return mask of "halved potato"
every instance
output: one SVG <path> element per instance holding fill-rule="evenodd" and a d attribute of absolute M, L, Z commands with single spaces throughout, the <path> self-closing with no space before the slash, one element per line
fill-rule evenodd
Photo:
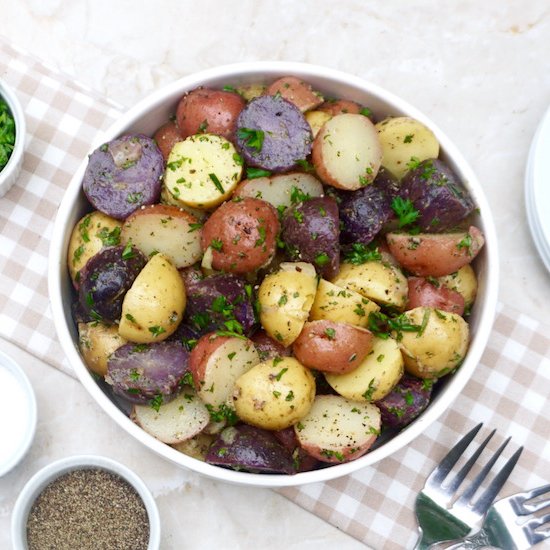
<path fill-rule="evenodd" d="M 305 113 L 305 117 L 311 128 L 312 134 L 314 138 L 326 122 L 332 118 L 332 114 L 319 110 L 312 110 Z"/>
<path fill-rule="evenodd" d="M 438 278 L 438 282 L 462 295 L 464 299 L 465 308 L 469 307 L 474 303 L 477 293 L 478 284 L 476 275 L 474 270 L 470 264 L 466 264 L 452 274 L 444 276 Z"/>
<path fill-rule="evenodd" d="M 296 105 L 303 113 L 317 107 L 323 103 L 324 99 L 320 93 L 313 90 L 310 84 L 294 76 L 286 76 L 278 79 L 269 85 L 265 93 L 269 95 L 274 95 L 279 94 L 285 99 Z"/>
<path fill-rule="evenodd" d="M 100 376 L 105 376 L 107 372 L 107 364 L 109 356 L 117 349 L 127 342 L 119 333 L 116 325 L 107 325 L 97 321 L 85 323 L 78 323 L 78 329 L 79 337 L 78 341 L 79 349 L 88 368 Z"/>
<path fill-rule="evenodd" d="M 346 190 L 355 190 L 367 185 L 373 181 L 380 167 L 382 158 L 382 150 L 376 129 L 368 118 L 360 114 L 341 114 L 333 117 L 324 124 L 315 138 L 312 151 L 312 160 L 318 175 L 326 184 Z"/>
<path fill-rule="evenodd" d="M 122 313 L 119 325 L 119 334 L 130 341 L 138 343 L 148 343 L 162 341 L 169 337 L 176 329 L 181 321 L 185 307 L 186 301 L 185 287 L 181 276 L 177 269 L 168 257 L 160 253 L 153 256 L 139 274 L 125 296 L 122 306 Z"/>

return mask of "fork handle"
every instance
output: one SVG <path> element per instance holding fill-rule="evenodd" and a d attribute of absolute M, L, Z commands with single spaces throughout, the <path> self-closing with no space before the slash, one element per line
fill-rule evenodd
<path fill-rule="evenodd" d="M 483 529 L 470 536 L 452 541 L 448 541 L 438 542 L 431 545 L 428 550 L 475 550 L 483 548 L 484 549 L 498 549 L 501 547 L 496 547 L 492 545 L 489 535 Z"/>

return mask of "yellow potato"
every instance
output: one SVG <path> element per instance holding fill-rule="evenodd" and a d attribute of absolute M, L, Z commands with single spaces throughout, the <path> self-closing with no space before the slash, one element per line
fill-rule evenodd
<path fill-rule="evenodd" d="M 459 315 L 426 307 L 418 307 L 404 313 L 404 317 L 412 324 L 419 327 L 418 332 L 401 332 L 396 335 L 399 341 L 407 372 L 421 378 L 437 378 L 447 374 L 460 365 L 464 358 L 468 348 L 469 340 L 469 327 L 467 322 Z"/>
<path fill-rule="evenodd" d="M 432 131 L 419 121 L 408 117 L 390 117 L 376 124 L 383 153 L 382 165 L 397 177 L 402 178 L 409 169 L 408 165 L 412 159 L 422 161 L 431 158 L 437 158 L 439 154 L 439 144 Z"/>
<path fill-rule="evenodd" d="M 332 114 L 323 111 L 317 110 L 313 110 L 305 113 L 305 117 L 311 128 L 312 133 L 314 138 L 325 123 L 332 118 Z"/>
<path fill-rule="evenodd" d="M 478 284 L 476 275 L 474 270 L 470 264 L 466 264 L 457 271 L 449 275 L 443 276 L 438 278 L 438 281 L 445 286 L 461 294 L 464 299 L 466 309 L 474 303 L 477 293 Z"/>
<path fill-rule="evenodd" d="M 89 369 L 101 376 L 105 376 L 107 372 L 107 364 L 109 356 L 118 348 L 127 342 L 119 333 L 116 325 L 107 325 L 95 321 L 87 323 L 79 323 L 78 326 L 79 337 L 78 344 L 85 363 Z"/>
<path fill-rule="evenodd" d="M 384 339 L 375 337 L 373 349 L 355 370 L 345 374 L 325 373 L 325 377 L 330 386 L 340 395 L 354 401 L 373 402 L 381 399 L 391 392 L 403 374 L 404 370 L 404 360 L 398 344 L 393 338 Z"/>
<path fill-rule="evenodd" d="M 380 308 L 377 304 L 353 290 L 349 290 L 335 285 L 323 279 L 321 279 L 317 288 L 317 292 L 310 313 L 310 320 L 327 320 L 338 322 L 347 323 L 361 327 L 366 327 L 368 323 L 368 316 L 370 312 L 378 311 Z"/>
<path fill-rule="evenodd" d="M 153 256 L 141 271 L 124 298 L 118 334 L 130 341 L 140 343 L 149 343 L 162 341 L 169 337 L 176 329 L 181 321 L 185 307 L 186 301 L 185 287 L 181 276 L 177 269 L 167 257 L 160 253 Z"/>
<path fill-rule="evenodd" d="M 261 309 L 260 318 L 262 326 L 271 337 L 286 347 L 290 345 L 299 335 L 307 319 L 315 297 L 317 280 L 314 267 L 310 264 L 298 262 L 299 263 L 282 263 L 280 271 L 266 276 L 259 287 L 258 296 Z"/>
<path fill-rule="evenodd" d="M 331 282 L 336 285 L 356 292 L 380 305 L 392 306 L 401 310 L 405 308 L 408 297 L 408 286 L 407 279 L 398 267 L 389 263 L 373 260 L 358 265 L 349 263 L 342 264 L 339 273 Z"/>
<path fill-rule="evenodd" d="M 78 221 L 72 231 L 68 247 L 67 257 L 69 273 L 74 283 L 78 284 L 80 270 L 84 267 L 88 260 L 97 253 L 105 246 L 113 246 L 120 243 L 120 232 L 123 223 L 98 211 L 94 211 L 86 215 Z"/>
<path fill-rule="evenodd" d="M 316 389 L 314 378 L 310 370 L 305 367 L 295 359 L 291 357 L 283 357 L 269 360 L 258 364 L 237 379 L 234 392 L 234 404 L 238 417 L 248 423 L 265 429 L 279 430 L 292 426 L 308 413 L 314 401 Z"/>

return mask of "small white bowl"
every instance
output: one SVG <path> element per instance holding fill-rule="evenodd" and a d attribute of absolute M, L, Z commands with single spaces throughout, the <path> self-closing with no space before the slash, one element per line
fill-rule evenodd
<path fill-rule="evenodd" d="M 6 166 L 0 172 L 0 197 L 4 196 L 7 191 L 11 188 L 18 178 L 20 174 L 23 162 L 23 157 L 25 145 L 26 129 L 26 124 L 23 110 L 17 97 L 10 87 L 4 81 L 0 79 L 0 97 L 7 103 L 15 122 L 15 128 L 16 132 L 14 148 Z"/>
<path fill-rule="evenodd" d="M 150 532 L 148 550 L 157 550 L 160 546 L 160 517 L 156 503 L 151 493 L 143 481 L 131 470 L 122 464 L 106 457 L 91 455 L 78 455 L 58 460 L 50 464 L 39 471 L 27 482 L 17 500 L 14 507 L 11 520 L 11 537 L 14 550 L 27 550 L 27 518 L 34 502 L 41 492 L 51 483 L 63 474 L 80 469 L 98 468 L 118 475 L 130 484 L 136 491 L 144 503 L 149 519 Z"/>
<path fill-rule="evenodd" d="M 2 391 L 8 393 L 0 407 L 0 413 L 3 406 L 8 406 L 9 417 L 5 417 L 1 422 L 8 420 L 10 429 L 9 440 L 3 439 L 0 454 L 0 478 L 11 470 L 23 459 L 31 445 L 35 433 L 37 417 L 36 399 L 32 385 L 21 367 L 9 356 L 0 351 L 0 380 L 3 386 Z M 5 438 L 8 436 L 0 427 L 0 437 Z M 5 387 L 7 381 L 15 386 L 11 389 Z M 5 400 L 11 398 L 13 403 L 9 403 Z M 3 380 L 6 372 L 9 379 Z"/>

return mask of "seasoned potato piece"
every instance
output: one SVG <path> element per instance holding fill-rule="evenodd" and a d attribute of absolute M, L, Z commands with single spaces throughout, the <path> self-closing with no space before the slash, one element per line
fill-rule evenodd
<path fill-rule="evenodd" d="M 237 93 L 242 96 L 244 100 L 248 102 L 257 97 L 264 95 L 266 88 L 265 86 L 259 83 L 250 84 L 239 86 L 236 89 Z"/>
<path fill-rule="evenodd" d="M 345 374 L 325 373 L 325 377 L 330 386 L 339 394 L 351 400 L 358 401 L 373 402 L 381 399 L 391 392 L 392 388 L 397 384 L 404 372 L 404 361 L 398 343 L 392 338 L 385 339 L 374 337 L 372 350 L 354 371 Z"/>
<path fill-rule="evenodd" d="M 291 426 L 307 414 L 314 400 L 316 390 L 314 377 L 310 371 L 295 359 L 291 357 L 285 357 L 269 360 L 258 364 L 240 377 L 235 383 L 234 400 L 235 409 L 239 418 L 252 425 L 271 430 L 280 430 Z"/>
<path fill-rule="evenodd" d="M 372 182 L 376 176 L 381 164 L 382 156 L 382 150 L 378 136 L 374 126 L 367 117 L 357 114 L 342 114 L 333 117 L 325 123 L 315 138 L 312 153 L 312 160 L 318 175 L 326 184 L 346 190 L 356 190 Z"/>
<path fill-rule="evenodd" d="M 183 387 L 179 395 L 172 400 L 154 408 L 150 405 L 134 405 L 131 415 L 132 419 L 148 433 L 163 442 L 170 444 L 176 444 L 189 439 L 201 432 L 210 421 L 210 416 L 206 407 L 191 387 Z"/>
<path fill-rule="evenodd" d="M 317 288 L 317 292 L 310 313 L 310 320 L 319 320 L 324 319 L 336 322 L 348 323 L 360 327 L 366 327 L 368 323 L 368 316 L 370 312 L 379 311 L 380 307 L 374 302 L 355 291 L 340 287 L 328 281 L 321 279 Z"/>
<path fill-rule="evenodd" d="M 312 134 L 314 138 L 326 122 L 332 118 L 332 116 L 330 113 L 318 110 L 312 110 L 305 113 L 305 117 L 311 128 Z"/>
<path fill-rule="evenodd" d="M 79 341 L 78 339 L 79 348 L 87 367 L 95 373 L 101 376 L 105 376 L 107 372 L 107 364 L 110 354 L 126 343 L 126 340 L 120 336 L 116 325 L 106 325 L 100 322 L 95 321 L 87 323 L 78 323 Z"/>
<path fill-rule="evenodd" d="M 324 100 L 321 94 L 313 90 L 311 85 L 296 77 L 292 76 L 287 76 L 278 79 L 269 86 L 265 93 L 268 95 L 273 95 L 280 94 L 282 97 L 296 105 L 303 113 L 317 107 L 322 104 Z"/>
<path fill-rule="evenodd" d="M 386 234 L 386 240 L 391 253 L 403 268 L 418 276 L 427 276 L 438 277 L 452 274 L 463 266 L 472 262 L 484 245 L 484 238 L 482 233 L 478 228 L 471 226 L 468 231 L 435 234 L 431 233 L 420 233 L 412 236 L 406 233 L 391 232 Z"/>
<path fill-rule="evenodd" d="M 336 285 L 356 292 L 380 305 L 392 306 L 398 309 L 402 309 L 406 306 L 408 295 L 408 287 L 406 278 L 398 267 L 388 263 L 372 260 L 359 265 L 348 263 L 342 264 L 340 272 L 331 282 Z"/>
<path fill-rule="evenodd" d="M 182 319 L 186 301 L 185 287 L 182 279 L 177 269 L 165 255 L 159 253 L 153 256 L 141 271 L 126 294 L 122 306 L 122 314 L 119 326 L 120 335 L 130 341 L 140 343 L 158 342 L 166 339 L 175 331 Z"/>
<path fill-rule="evenodd" d="M 126 219 L 121 232 L 121 240 L 123 244 L 131 243 L 147 256 L 160 252 L 169 257 L 177 268 L 181 268 L 190 266 L 197 262 L 202 256 L 201 240 L 202 224 L 189 213 L 174 206 L 157 204 L 141 208 Z"/>
<path fill-rule="evenodd" d="M 172 195 L 164 183 L 161 190 L 160 203 L 172 206 L 175 206 L 189 213 L 193 216 L 200 222 L 204 220 L 207 215 L 206 211 L 191 207 L 183 204 Z"/>
<path fill-rule="evenodd" d="M 176 123 L 170 120 L 160 127 L 155 133 L 153 137 L 159 148 L 165 161 L 167 161 L 174 144 L 181 141 L 184 139 Z"/>
<path fill-rule="evenodd" d="M 431 158 L 437 158 L 439 154 L 439 144 L 433 132 L 422 123 L 409 117 L 390 117 L 376 124 L 383 152 L 382 165 L 399 178 L 403 177 L 408 170 L 408 164 L 413 158 L 417 161 L 422 161 Z"/>
<path fill-rule="evenodd" d="M 408 283 L 409 293 L 407 309 L 412 309 L 422 306 L 432 307 L 440 310 L 458 314 L 462 316 L 464 312 L 464 299 L 462 295 L 435 280 L 418 277 L 408 277 Z"/>
<path fill-rule="evenodd" d="M 242 173 L 242 163 L 233 144 L 221 136 L 210 134 L 200 134 L 187 137 L 184 141 L 175 144 L 169 156 L 164 178 L 164 183 L 174 199 L 183 205 L 201 209 L 209 209 L 213 208 L 229 198 L 239 181 Z"/>
<path fill-rule="evenodd" d="M 219 407 L 227 403 L 231 397 L 235 381 L 246 372 L 259 363 L 259 356 L 253 343 L 249 339 L 232 336 L 221 336 L 211 332 L 201 338 L 191 352 L 189 365 L 198 394 L 205 403 L 214 407 Z"/>
<path fill-rule="evenodd" d="M 80 276 L 80 270 L 86 265 L 87 261 L 105 246 L 114 246 L 120 244 L 120 231 L 123 223 L 99 211 L 94 211 L 86 215 L 78 221 L 73 230 L 69 242 L 67 254 L 69 273 L 74 284 L 78 287 Z"/>
<path fill-rule="evenodd" d="M 419 327 L 418 332 L 400 332 L 400 344 L 407 372 L 421 378 L 437 378 L 447 374 L 460 365 L 464 358 L 469 344 L 469 325 L 462 317 L 452 313 L 442 312 L 436 309 L 425 307 L 419 307 L 403 313 L 409 322 Z"/>
<path fill-rule="evenodd" d="M 477 293 L 478 284 L 475 272 L 470 264 L 466 264 L 457 271 L 449 275 L 443 276 L 436 279 L 443 285 L 457 292 L 463 296 L 465 305 L 465 308 L 469 308 L 474 303 Z"/>
<path fill-rule="evenodd" d="M 258 296 L 261 309 L 260 317 L 261 323 L 267 333 L 274 339 L 287 347 L 298 337 L 307 319 L 315 297 L 317 282 L 315 268 L 310 264 L 300 262 L 296 263 L 285 263 L 281 264 L 280 271 L 266 276 L 259 287 Z"/>
<path fill-rule="evenodd" d="M 374 442 L 380 432 L 381 422 L 380 412 L 374 404 L 351 401 L 341 396 L 335 395 L 317 395 L 310 412 L 295 425 L 295 430 L 300 446 L 309 454 L 321 461 L 331 463 L 339 463 L 354 460 L 365 454 Z"/>
<path fill-rule="evenodd" d="M 327 101 L 321 105 L 318 109 L 319 111 L 324 112 L 332 116 L 349 113 L 354 114 L 361 114 L 362 107 L 357 103 L 353 101 L 342 99 L 337 100 L 333 100 Z"/>
<path fill-rule="evenodd" d="M 172 445 L 176 450 L 193 458 L 203 461 L 205 461 L 209 449 L 216 437 L 214 434 L 210 434 L 202 432 L 193 437 L 184 441 Z"/>

